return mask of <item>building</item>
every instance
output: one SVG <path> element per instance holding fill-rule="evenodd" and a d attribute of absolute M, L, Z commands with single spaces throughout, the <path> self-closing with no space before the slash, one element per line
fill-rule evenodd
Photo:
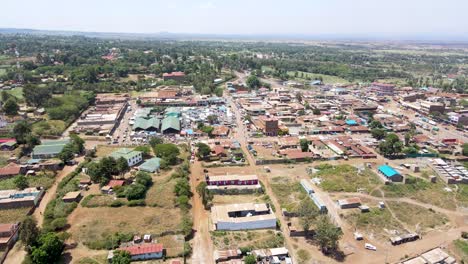
<path fill-rule="evenodd" d="M 420 109 L 423 113 L 427 113 L 428 114 L 437 112 L 443 114 L 445 111 L 445 105 L 441 103 L 435 102 L 426 101 L 422 101 L 421 103 L 420 101 Z"/>
<path fill-rule="evenodd" d="M 456 126 L 467 126 L 468 124 L 468 113 L 461 113 L 463 114 L 457 113 L 449 113 L 448 115 L 450 122 Z"/>
<path fill-rule="evenodd" d="M 124 158 L 127 162 L 129 167 L 130 166 L 131 167 L 143 161 L 143 155 L 141 151 L 137 151 L 125 148 L 122 148 L 112 153 L 111 154 L 110 156 L 117 160 L 117 159 L 122 158 Z"/>
<path fill-rule="evenodd" d="M 158 243 L 160 244 L 148 244 L 136 245 L 128 247 L 123 247 L 118 249 L 118 250 L 125 251 L 129 252 L 132 261 L 150 260 L 155 259 L 159 259 L 163 258 L 163 244 Z M 110 252 L 108 259 L 112 259 L 113 255 L 113 252 Z"/>
<path fill-rule="evenodd" d="M 138 167 L 138 170 L 152 173 L 159 172 L 161 159 L 157 157 L 155 157 L 145 161 L 145 162 Z"/>
<path fill-rule="evenodd" d="M 397 171 L 390 166 L 386 165 L 383 165 L 379 167 L 378 170 L 386 179 L 391 181 L 394 182 L 402 182 L 403 180 L 403 176 Z"/>
<path fill-rule="evenodd" d="M 207 189 L 215 191 L 236 189 L 237 190 L 259 190 L 262 188 L 259 181 L 257 175 L 221 175 L 217 176 L 206 176 Z"/>
<path fill-rule="evenodd" d="M 277 136 L 279 131 L 278 120 L 279 119 L 274 118 L 263 117 L 259 118 L 259 123 L 261 127 L 262 132 L 266 135 L 269 136 Z"/>
<path fill-rule="evenodd" d="M 350 198 L 338 200 L 338 204 L 342 210 L 343 209 L 357 208 L 361 205 L 361 201 L 360 198 L 356 197 L 352 197 L 354 198 Z"/>
<path fill-rule="evenodd" d="M 138 131 L 153 131 L 157 132 L 160 131 L 160 119 L 159 119 L 155 117 L 147 118 L 141 117 L 137 117 L 134 122 L 133 126 L 133 130 Z"/>
<path fill-rule="evenodd" d="M 308 195 L 312 200 L 322 214 L 327 212 L 327 207 L 317 195 L 313 189 L 312 186 L 308 180 L 302 179 L 300 182 L 301 185 L 304 189 Z"/>
<path fill-rule="evenodd" d="M 432 249 L 418 256 L 401 262 L 401 264 L 455 264 L 457 263 L 456 259 L 448 254 L 443 250 L 439 247 Z"/>
<path fill-rule="evenodd" d="M 110 180 L 109 183 L 101 188 L 101 192 L 105 194 L 112 194 L 115 187 L 119 187 L 125 185 L 125 181 L 123 180 Z"/>
<path fill-rule="evenodd" d="M 167 116 L 162 120 L 161 131 L 164 134 L 177 134 L 180 132 L 181 128 L 180 124 L 180 120 L 178 117 L 174 116 Z"/>
<path fill-rule="evenodd" d="M 8 209 L 24 207 L 33 207 L 38 205 L 44 193 L 43 189 L 35 188 L 27 188 L 23 190 L 4 190 L 0 191 L 0 209 Z"/>
<path fill-rule="evenodd" d="M 216 250 L 214 253 L 215 262 L 217 263 L 222 262 L 228 261 L 236 259 L 242 259 L 242 252 L 238 249 L 229 249 L 227 250 Z"/>
<path fill-rule="evenodd" d="M 374 82 L 371 86 L 371 91 L 375 92 L 378 96 L 392 96 L 394 95 L 395 85 L 389 84 L 380 83 Z"/>
<path fill-rule="evenodd" d="M 19 232 L 19 224 L 17 223 L 15 224 L 0 224 L 0 251 L 4 251 L 13 247 L 18 238 Z"/>
<path fill-rule="evenodd" d="M 21 173 L 21 166 L 18 165 L 14 163 L 9 163 L 9 164 L 1 168 L 0 169 L 0 179 L 2 179 L 14 177 Z"/>
<path fill-rule="evenodd" d="M 35 146 L 33 150 L 31 155 L 32 159 L 47 159 L 57 157 L 58 155 L 63 149 L 70 141 L 69 139 L 66 139 L 62 140 L 45 140 L 41 142 L 41 145 Z"/>
<path fill-rule="evenodd" d="M 82 193 L 79 191 L 75 191 L 77 192 L 70 192 L 65 195 L 62 199 L 63 202 L 67 203 L 78 202 L 80 201 L 82 197 Z"/>
<path fill-rule="evenodd" d="M 216 230 L 238 230 L 261 229 L 276 228 L 277 219 L 268 204 L 261 204 L 245 203 L 243 204 L 234 204 L 213 206 L 211 209 L 211 213 L 212 221 Z"/>
<path fill-rule="evenodd" d="M 184 81 L 186 76 L 184 72 L 172 72 L 170 73 L 164 73 L 163 75 L 163 79 L 164 81 L 173 80 L 179 82 L 180 82 Z"/>

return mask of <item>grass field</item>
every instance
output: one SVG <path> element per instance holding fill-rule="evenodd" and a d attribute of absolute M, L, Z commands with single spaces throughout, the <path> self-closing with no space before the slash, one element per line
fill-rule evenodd
<path fill-rule="evenodd" d="M 220 205 L 226 204 L 241 203 L 251 203 L 249 202 L 255 203 L 259 203 L 264 202 L 263 197 L 263 195 L 259 194 L 240 194 L 236 195 L 214 195 L 213 204 Z"/>
<path fill-rule="evenodd" d="M 214 245 L 217 249 L 227 249 L 245 247 L 249 247 L 253 249 L 272 248 L 280 247 L 284 246 L 284 238 L 282 234 L 278 232 L 271 230 L 259 230 L 257 231 L 231 231 L 227 232 L 223 231 L 212 231 L 211 235 Z"/>
<path fill-rule="evenodd" d="M 356 192 L 360 189 L 370 192 L 375 188 L 382 184 L 377 175 L 371 171 L 367 169 L 361 172 L 358 171 L 358 169 L 350 165 L 343 165 L 333 166 L 326 164 L 317 167 L 320 171 L 314 174 L 313 177 L 317 177 L 322 179 L 320 186 L 323 190 L 330 192 Z"/>
<path fill-rule="evenodd" d="M 424 232 L 430 229 L 444 225 L 449 221 L 446 216 L 440 213 L 418 206 L 406 203 L 398 202 L 387 202 L 387 206 L 391 209 L 397 219 L 406 224 L 410 228 L 419 229 L 418 231 Z"/>
<path fill-rule="evenodd" d="M 26 207 L 24 208 L 8 209 L 4 209 L 0 210 L 0 223 L 14 223 L 20 221 L 26 217 L 27 213 L 31 208 L 30 207 Z"/>
<path fill-rule="evenodd" d="M 104 157 L 108 156 L 113 152 L 119 149 L 120 147 L 115 146 L 99 145 L 98 144 L 97 149 L 96 156 L 100 158 L 100 157 Z"/>
<path fill-rule="evenodd" d="M 463 239 L 460 239 L 453 241 L 453 243 L 457 252 L 457 253 L 459 256 L 464 262 L 465 264 L 468 260 L 468 241 L 467 241 Z"/>
<path fill-rule="evenodd" d="M 439 180 L 437 183 L 431 183 L 422 179 L 416 178 L 411 184 L 398 184 L 386 185 L 382 187 L 386 197 L 404 197 L 409 198 L 414 200 L 452 210 L 456 208 L 457 204 L 457 201 L 455 196 L 455 192 L 448 192 L 443 189 L 447 186 Z M 460 195 L 460 198 L 468 198 L 468 193 Z"/>
<path fill-rule="evenodd" d="M 27 176 L 26 178 L 30 187 L 43 187 L 47 189 L 51 187 L 55 180 L 55 175 L 51 173 L 45 174 L 41 174 L 43 173 L 33 176 Z M 14 183 L 14 178 L 10 178 L 8 179 L 0 180 L 0 190 L 3 190 L 16 189 L 16 187 Z"/>
<path fill-rule="evenodd" d="M 380 239 L 384 239 L 392 236 L 384 230 L 397 230 L 401 232 L 404 230 L 403 226 L 392 216 L 389 210 L 382 210 L 375 208 L 371 208 L 370 212 L 366 213 L 362 213 L 356 210 L 346 215 L 345 218 L 348 222 L 360 232 L 363 232 L 369 235 L 371 235 Z"/>
<path fill-rule="evenodd" d="M 20 100 L 23 100 L 24 98 L 23 92 L 23 88 L 21 87 L 16 87 L 18 88 L 14 88 L 8 91 L 8 93 L 9 93 L 14 96 Z"/>
<path fill-rule="evenodd" d="M 280 204 L 280 206 L 288 211 L 294 211 L 301 201 L 306 198 L 306 194 L 303 190 L 299 182 L 291 180 L 285 177 L 273 177 L 270 185 L 272 189 L 275 196 Z"/>
<path fill-rule="evenodd" d="M 337 76 L 328 75 L 305 72 L 297 71 L 297 76 L 299 77 L 294 77 L 296 76 L 294 71 L 287 71 L 288 75 L 293 78 L 297 80 L 301 80 L 303 81 L 307 79 L 308 77 L 312 79 L 318 78 L 319 76 L 322 77 L 324 83 L 327 84 L 347 84 L 351 83 L 347 80 Z"/>
<path fill-rule="evenodd" d="M 153 184 L 147 192 L 146 199 L 145 199 L 148 206 L 155 206 L 167 209 L 172 209 L 176 207 L 174 201 L 176 197 L 173 190 L 177 180 L 175 179 L 171 179 L 171 175 L 172 171 L 161 172 L 161 175 L 153 176 Z"/>

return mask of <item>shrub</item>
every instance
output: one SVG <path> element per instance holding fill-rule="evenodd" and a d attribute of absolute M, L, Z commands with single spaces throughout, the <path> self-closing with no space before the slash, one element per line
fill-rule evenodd
<path fill-rule="evenodd" d="M 110 207 L 120 207 L 126 204 L 123 204 L 125 203 L 119 200 L 117 200 L 113 201 L 110 205 Z"/>
<path fill-rule="evenodd" d="M 50 224 L 50 228 L 55 231 L 57 231 L 65 229 L 67 226 L 67 220 L 64 216 L 63 218 L 58 218 L 53 220 Z"/>
<path fill-rule="evenodd" d="M 140 199 L 142 200 L 133 200 L 129 201 L 127 205 L 130 207 L 142 206 L 146 206 L 146 204 L 145 200 L 144 200 Z"/>

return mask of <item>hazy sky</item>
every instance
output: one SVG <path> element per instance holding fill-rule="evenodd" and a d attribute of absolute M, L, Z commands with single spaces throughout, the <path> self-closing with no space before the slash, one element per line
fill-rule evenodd
<path fill-rule="evenodd" d="M 462 0 L 190 0 L 43 0 L 1 0 L 0 27 L 113 32 L 155 33 L 164 31 L 176 33 L 256 34 L 288 34 L 329 35 L 339 34 L 354 35 L 378 34 L 395 35 L 414 35 L 423 34 L 461 36 L 465 37 L 468 33 L 468 0 Z"/>

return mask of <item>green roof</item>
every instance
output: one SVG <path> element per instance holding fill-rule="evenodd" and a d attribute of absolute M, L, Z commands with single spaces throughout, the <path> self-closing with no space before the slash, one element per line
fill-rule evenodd
<path fill-rule="evenodd" d="M 45 140 L 41 142 L 41 145 L 35 146 L 33 150 L 32 157 L 34 157 L 38 155 L 58 155 L 63 149 L 70 141 L 69 139 L 65 139 L 63 140 Z"/>
<path fill-rule="evenodd" d="M 164 131 L 171 128 L 175 130 L 180 131 L 180 121 L 178 117 L 172 116 L 167 116 L 169 117 L 165 117 L 162 121 L 162 124 L 161 131 L 165 132 Z"/>
<path fill-rule="evenodd" d="M 118 159 L 121 157 L 126 158 L 124 159 L 129 159 L 142 153 L 141 151 L 137 151 L 130 149 L 124 148 L 122 148 L 110 154 L 110 156 L 116 159 Z"/>
<path fill-rule="evenodd" d="M 156 157 L 147 160 L 141 165 L 139 167 L 140 170 L 150 172 L 154 172 L 160 169 L 160 163 L 161 159 Z"/>
<path fill-rule="evenodd" d="M 140 129 L 147 130 L 151 128 L 158 129 L 159 129 L 160 125 L 160 121 L 158 118 L 154 117 L 148 119 L 140 117 L 136 119 L 134 124 L 133 127 L 134 131 L 136 129 Z"/>
<path fill-rule="evenodd" d="M 170 107 L 165 110 L 165 116 L 167 117 L 172 116 L 179 117 L 181 113 L 180 109 L 175 107 Z"/>

